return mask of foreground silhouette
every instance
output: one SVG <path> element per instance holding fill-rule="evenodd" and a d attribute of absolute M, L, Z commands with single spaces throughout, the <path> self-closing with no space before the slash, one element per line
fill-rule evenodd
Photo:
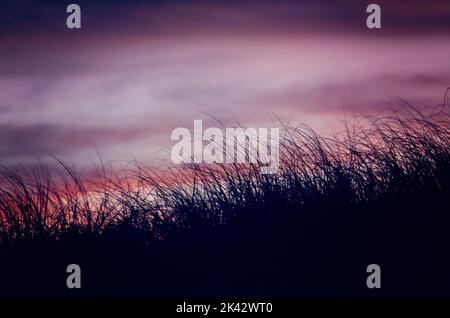
<path fill-rule="evenodd" d="M 129 171 L 114 174 L 103 166 L 97 176 L 84 176 L 60 161 L 60 167 L 3 168 L 0 173 L 1 256 L 0 267 L 0 297 L 75 297 L 79 296 L 164 297 L 212 296 L 319 297 L 450 296 L 449 226 L 450 180 L 450 122 L 445 108 L 423 114 L 409 106 L 405 111 L 381 118 L 364 118 L 331 137 L 321 137 L 306 126 L 283 123 L 285 135 L 280 148 L 281 156 L 280 169 L 277 175 L 261 175 L 258 165 L 230 164 L 188 165 L 158 170 L 137 164 Z M 82 289 L 71 290 L 66 287 L 66 266 L 73 263 L 80 265 L 82 272 Z M 366 284 L 368 264 L 379 264 L 382 270 L 382 289 L 368 289 Z"/>

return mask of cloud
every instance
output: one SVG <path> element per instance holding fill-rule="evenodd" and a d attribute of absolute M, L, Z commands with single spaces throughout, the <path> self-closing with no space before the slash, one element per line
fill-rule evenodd
<path fill-rule="evenodd" d="M 65 4 L 59 1 L 5 1 L 0 15 L 0 160 L 50 153 L 70 152 L 82 157 L 90 143 L 110 149 L 110 159 L 124 150 L 141 154 L 140 159 L 151 159 L 150 153 L 168 145 L 171 130 L 179 126 L 188 127 L 204 112 L 223 119 L 233 115 L 245 125 L 267 125 L 270 110 L 279 115 L 293 116 L 303 121 L 305 112 L 321 121 L 323 114 L 334 113 L 345 105 L 359 111 L 378 111 L 390 97 L 397 96 L 425 103 L 438 102 L 449 83 L 450 55 L 450 6 L 448 1 L 423 2 L 419 1 L 381 1 L 383 30 L 372 32 L 365 27 L 365 3 L 360 1 L 164 1 L 78 1 L 82 8 L 83 29 L 71 32 L 65 28 Z"/>
<path fill-rule="evenodd" d="M 76 2 L 82 7 L 83 24 L 91 34 L 110 33 L 130 36 L 134 33 L 144 34 L 148 36 L 173 35 L 185 36 L 189 34 L 251 33 L 261 35 L 271 33 L 301 33 L 314 31 L 331 33 L 348 32 L 366 32 L 365 22 L 366 14 L 365 9 L 370 2 L 355 0 L 289 0 L 234 0 L 208 1 L 204 0 L 152 1 L 133 0 L 127 1 L 80 0 Z M 431 3 L 426 0 L 411 0 L 407 2 L 399 0 L 380 0 L 376 2 L 382 7 L 383 27 L 390 30 L 382 32 L 387 35 L 397 32 L 404 34 L 435 33 L 444 34 L 450 30 L 450 3 L 446 0 L 435 0 Z M 7 0 L 2 6 L 0 13 L 0 29 L 34 33 L 44 32 L 49 33 L 65 32 L 66 3 L 59 1 L 19 1 Z"/>
<path fill-rule="evenodd" d="M 306 90 L 293 87 L 267 98 L 268 102 L 283 104 L 279 111 L 297 112 L 300 110 L 304 113 L 339 113 L 345 110 L 368 114 L 387 110 L 398 102 L 400 98 L 405 99 L 421 107 L 434 106 L 443 102 L 443 95 L 446 88 L 450 86 L 450 73 L 431 74 L 425 73 L 417 73 L 406 75 L 388 73 L 363 79 L 352 80 L 330 83 Z"/>
<path fill-rule="evenodd" d="M 54 125 L 32 125 L 24 126 L 8 124 L 9 125 L 0 125 L 0 161 L 16 157 L 29 156 L 56 155 L 62 152 L 78 150 L 112 144 L 119 144 L 129 142 L 147 136 L 152 133 L 152 130 L 147 128 L 124 128 L 120 129 L 112 128 L 107 128 L 69 127 Z"/>

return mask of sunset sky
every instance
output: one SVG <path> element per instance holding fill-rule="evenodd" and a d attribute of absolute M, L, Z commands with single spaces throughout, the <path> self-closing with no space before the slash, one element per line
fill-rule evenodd
<path fill-rule="evenodd" d="M 146 163 L 158 158 L 167 158 L 167 152 L 161 150 L 171 147 L 170 132 L 177 127 L 193 128 L 193 119 L 208 119 L 210 125 L 217 125 L 206 113 L 232 125 L 235 117 L 243 126 L 270 127 L 273 113 L 285 120 L 294 119 L 322 129 L 348 111 L 367 114 L 380 112 L 401 97 L 416 105 L 435 105 L 443 102 L 443 94 L 450 85 L 450 1 L 376 1 L 382 8 L 382 29 L 370 30 L 365 26 L 367 1 L 137 1 L 49 1 L 1 0 L 0 12 L 0 164 L 8 165 L 49 155 L 66 156 L 82 164 L 95 160 L 95 147 L 105 160 L 125 160 L 135 158 Z M 66 6 L 71 3 L 80 4 L 82 14 L 82 30 L 66 29 Z"/>

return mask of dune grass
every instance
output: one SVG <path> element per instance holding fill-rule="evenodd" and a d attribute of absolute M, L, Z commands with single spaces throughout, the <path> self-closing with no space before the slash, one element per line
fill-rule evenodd
<path fill-rule="evenodd" d="M 258 164 L 191 164 L 158 169 L 136 163 L 130 168 L 117 173 L 102 165 L 95 174 L 82 174 L 60 160 L 57 167 L 42 164 L 32 167 L 0 168 L 0 237 L 4 262 L 1 272 L 6 276 L 21 268 L 23 274 L 30 261 L 47 275 L 69 261 L 89 264 L 97 278 L 92 280 L 88 293 L 95 295 L 182 295 L 319 296 L 368 295 L 365 286 L 365 265 L 378 262 L 388 268 L 385 280 L 392 280 L 382 295 L 450 295 L 450 275 L 441 273 L 450 263 L 446 254 L 450 240 L 448 207 L 450 202 L 450 123 L 446 106 L 422 112 L 409 105 L 384 117 L 362 117 L 344 123 L 344 130 L 323 137 L 305 125 L 282 122 L 283 136 L 280 147 L 280 165 L 278 174 L 262 175 Z M 25 290 L 18 288 L 33 278 L 20 278 L 22 285 L 11 278 L 3 295 L 21 295 Z M 54 277 L 46 290 L 50 296 L 63 289 Z M 118 271 L 124 276 L 113 284 L 108 278 Z M 31 295 L 39 289 L 39 281 L 34 278 L 35 289 L 25 288 Z M 42 258 L 45 265 L 36 265 L 36 260 Z"/>

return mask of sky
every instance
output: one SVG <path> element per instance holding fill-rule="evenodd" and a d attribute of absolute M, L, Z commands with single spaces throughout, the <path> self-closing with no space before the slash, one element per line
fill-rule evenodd
<path fill-rule="evenodd" d="M 0 165 L 10 165 L 52 156 L 64 156 L 87 166 L 96 160 L 97 152 L 107 161 L 136 159 L 143 162 L 152 162 L 170 157 L 167 150 L 171 145 L 170 132 L 177 127 L 193 128 L 193 119 L 203 119 L 209 126 L 218 126 L 215 118 L 230 126 L 236 125 L 236 121 L 247 127 L 272 127 L 274 113 L 280 118 L 309 124 L 321 131 L 342 117 L 344 112 L 360 114 L 379 114 L 402 98 L 420 107 L 442 103 L 445 89 L 450 86 L 450 4 L 448 0 L 425 1 L 270 1 L 266 0 L 252 1 L 161 1 L 51 1 L 1 0 L 0 25 Z M 66 29 L 66 5 L 77 2 L 81 8 L 81 29 Z M 366 6 L 373 2 L 381 6 L 381 29 L 367 29 L 366 24 Z"/>

